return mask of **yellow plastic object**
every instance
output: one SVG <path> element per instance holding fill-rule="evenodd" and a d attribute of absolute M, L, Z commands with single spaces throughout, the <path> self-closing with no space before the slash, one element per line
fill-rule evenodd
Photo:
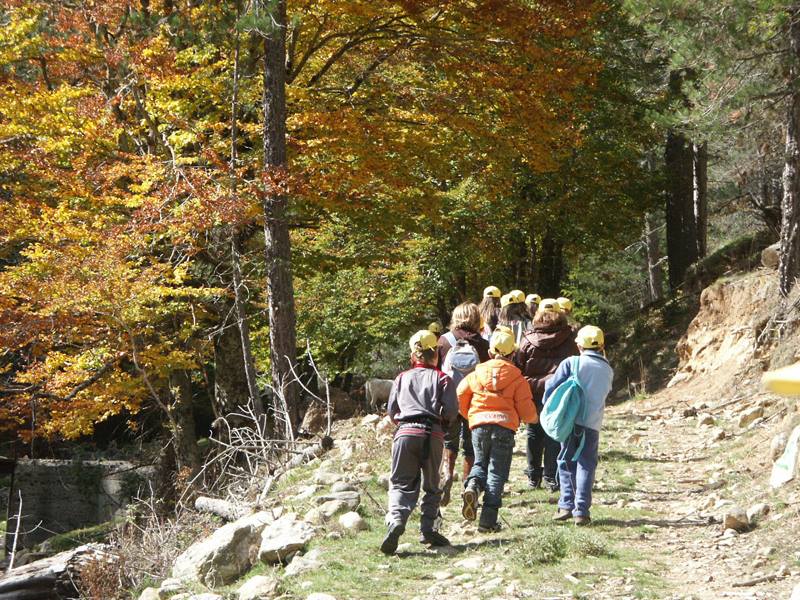
<path fill-rule="evenodd" d="M 501 298 L 501 291 L 498 287 L 494 286 L 489 286 L 484 289 L 483 296 L 488 297 Z"/>
<path fill-rule="evenodd" d="M 438 343 L 438 341 L 434 333 L 426 329 L 417 331 L 409 340 L 409 345 L 412 352 L 417 351 L 423 351 L 436 348 Z"/>
<path fill-rule="evenodd" d="M 565 297 L 558 297 L 557 301 L 562 310 L 568 312 L 573 309 L 573 302 L 569 299 Z"/>
<path fill-rule="evenodd" d="M 577 332 L 576 343 L 581 347 L 585 349 L 593 349 L 602 348 L 604 345 L 604 334 L 602 330 L 596 326 L 586 325 Z"/>
<path fill-rule="evenodd" d="M 800 362 L 792 365 L 766 372 L 762 377 L 762 384 L 768 390 L 774 393 L 786 396 L 800 396 Z"/>
<path fill-rule="evenodd" d="M 544 299 L 539 303 L 538 310 L 544 312 L 551 312 L 558 313 L 562 312 L 561 308 L 556 299 L 548 298 Z"/>
<path fill-rule="evenodd" d="M 507 356 L 515 351 L 517 348 L 513 334 L 498 328 L 493 333 L 490 340 L 490 351 L 496 355 Z"/>

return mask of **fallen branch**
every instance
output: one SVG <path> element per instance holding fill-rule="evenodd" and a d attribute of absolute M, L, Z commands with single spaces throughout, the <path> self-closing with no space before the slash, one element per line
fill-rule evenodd
<path fill-rule="evenodd" d="M 774 581 L 780 577 L 778 574 L 771 574 L 741 582 L 736 582 L 732 584 L 732 587 L 750 587 L 762 583 Z"/>

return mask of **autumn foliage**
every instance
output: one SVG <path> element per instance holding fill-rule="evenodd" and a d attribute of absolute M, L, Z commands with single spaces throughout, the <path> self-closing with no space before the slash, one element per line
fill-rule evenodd
<path fill-rule="evenodd" d="M 95 424 L 118 414 L 131 419 L 145 409 L 170 422 L 186 389 L 194 402 L 217 402 L 221 337 L 231 325 L 230 230 L 240 231 L 259 370 L 265 373 L 263 271 L 258 250 L 259 198 L 276 185 L 289 195 L 301 333 L 329 335 L 337 344 L 355 328 L 356 345 L 390 339 L 435 305 L 424 261 L 436 234 L 450 227 L 454 199 L 470 198 L 459 210 L 500 212 L 518 188 L 521 174 L 532 177 L 556 173 L 586 140 L 585 118 L 604 65 L 591 49 L 602 4 L 588 1 L 450 1 L 350 0 L 290 1 L 287 38 L 288 174 L 261 169 L 261 35 L 269 26 L 268 3 L 240 3 L 238 20 L 234 2 L 174 2 L 170 0 L 43 1 L 11 0 L 0 11 L 0 347 L 0 426 L 26 439 L 33 435 L 73 439 L 91 433 Z M 235 31 L 242 41 L 238 161 L 230 166 L 232 66 Z M 313 343 L 335 371 L 341 347 L 315 338 Z M 189 389 L 176 383 L 175 374 L 188 376 Z M 484 256 L 493 250 L 477 244 Z"/>

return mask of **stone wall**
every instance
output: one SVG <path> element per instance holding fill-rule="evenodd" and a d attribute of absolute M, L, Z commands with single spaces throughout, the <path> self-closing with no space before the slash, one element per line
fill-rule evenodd
<path fill-rule="evenodd" d="M 21 459 L 17 462 L 14 477 L 11 505 L 8 509 L 7 536 L 12 536 L 17 524 L 17 516 L 20 491 L 22 499 L 22 515 L 20 529 L 23 533 L 18 542 L 18 547 L 31 548 L 52 535 L 102 523 L 122 514 L 125 508 L 137 494 L 147 495 L 148 491 L 148 481 L 152 481 L 154 471 L 152 467 L 138 467 L 132 463 L 123 461 L 96 461 L 36 460 Z M 7 537 L 5 546 L 10 546 L 11 540 Z"/>

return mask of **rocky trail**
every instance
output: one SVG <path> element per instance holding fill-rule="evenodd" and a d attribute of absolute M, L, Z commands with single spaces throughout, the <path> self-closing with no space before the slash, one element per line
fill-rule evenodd
<path fill-rule="evenodd" d="M 800 433 L 798 402 L 761 392 L 760 375 L 776 356 L 785 364 L 795 357 L 798 330 L 789 328 L 768 351 L 757 341 L 769 323 L 770 307 L 763 303 L 753 312 L 753 300 L 769 298 L 770 281 L 760 272 L 718 283 L 704 291 L 700 311 L 677 346 L 681 361 L 669 385 L 649 396 L 629 397 L 629 390 L 619 390 L 605 414 L 590 528 L 552 522 L 557 494 L 528 488 L 525 474 L 525 437 L 520 431 L 500 517 L 503 528 L 499 533 L 483 534 L 461 518 L 459 498 L 443 509 L 442 531 L 453 545 L 433 550 L 418 542 L 418 513 L 413 514 L 395 555 L 386 558 L 379 550 L 384 530 L 393 424 L 376 414 L 333 422 L 333 449 L 288 472 L 255 510 L 194 541 L 171 566 L 170 579 L 149 581 L 150 588 L 134 590 L 139 600 L 260 600 L 277 598 L 315 600 L 394 598 L 409 600 L 500 598 L 709 600 L 724 598 L 772 600 L 800 598 L 800 552 L 800 488 L 795 479 L 775 489 L 769 485 L 773 464 L 784 452 L 790 432 Z"/>

